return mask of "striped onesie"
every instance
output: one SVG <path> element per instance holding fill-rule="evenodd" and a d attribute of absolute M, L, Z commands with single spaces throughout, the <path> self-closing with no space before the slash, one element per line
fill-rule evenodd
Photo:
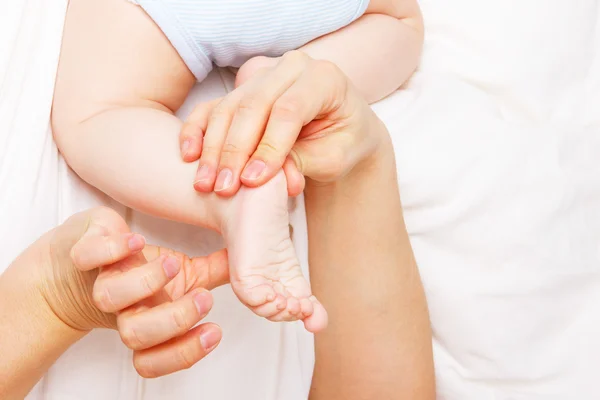
<path fill-rule="evenodd" d="M 203 80 L 215 65 L 222 67 L 239 67 L 247 60 L 258 55 L 274 57 L 279 56 L 288 51 L 296 49 L 319 37 L 337 30 L 351 23 L 362 15 L 367 8 L 369 0 L 128 0 L 142 7 L 164 33 L 198 81 Z"/>

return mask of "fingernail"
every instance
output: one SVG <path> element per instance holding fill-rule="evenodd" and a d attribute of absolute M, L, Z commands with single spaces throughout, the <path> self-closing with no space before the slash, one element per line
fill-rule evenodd
<path fill-rule="evenodd" d="M 210 179 L 210 171 L 208 166 L 207 165 L 203 165 L 198 169 L 196 177 L 196 182 L 206 181 Z"/>
<path fill-rule="evenodd" d="M 207 314 L 209 310 L 212 305 L 212 295 L 207 291 L 203 290 L 193 296 L 193 300 L 199 314 L 203 315 Z"/>
<path fill-rule="evenodd" d="M 182 143 L 181 150 L 183 155 L 185 156 L 187 153 L 189 149 L 191 142 L 190 144 L 190 140 L 186 140 Z"/>
<path fill-rule="evenodd" d="M 216 328 L 211 328 L 206 330 L 200 334 L 200 341 L 202 346 L 206 352 L 211 351 L 219 342 L 221 338 L 221 333 L 219 329 L 215 327 Z"/>
<path fill-rule="evenodd" d="M 131 251 L 139 251 L 143 249 L 145 245 L 145 238 L 141 235 L 137 234 L 134 234 L 129 238 L 128 242 L 128 246 Z"/>
<path fill-rule="evenodd" d="M 167 277 L 167 278 L 171 279 L 173 278 L 178 274 L 180 267 L 179 261 L 174 257 L 170 256 L 168 256 L 163 260 L 162 265 L 163 268 Z"/>
<path fill-rule="evenodd" d="M 232 184 L 233 180 L 233 175 L 231 170 L 226 168 L 222 170 L 221 171 L 217 178 L 214 191 L 216 192 L 225 190 L 229 188 Z"/>
<path fill-rule="evenodd" d="M 252 160 L 246 167 L 243 172 L 242 177 L 249 180 L 255 180 L 262 176 L 266 168 L 266 164 L 262 161 L 258 160 Z"/>

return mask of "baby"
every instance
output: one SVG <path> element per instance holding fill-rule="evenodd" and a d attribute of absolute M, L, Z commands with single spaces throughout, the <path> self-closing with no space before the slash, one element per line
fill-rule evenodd
<path fill-rule="evenodd" d="M 286 180 L 282 172 L 260 188 L 242 188 L 234 197 L 226 198 L 215 193 L 197 193 L 191 183 L 198 182 L 193 165 L 180 160 L 177 144 L 182 122 L 174 116 L 195 83 L 204 79 L 214 66 L 239 67 L 256 55 L 276 57 L 298 48 L 317 58 L 328 54 L 350 77 L 369 100 L 376 100 L 397 89 L 415 68 L 422 38 L 410 24 L 420 19 L 416 0 L 179 0 L 132 0 L 91 0 L 71 0 L 67 16 L 53 105 L 52 122 L 56 142 L 70 167 L 84 180 L 129 207 L 160 217 L 214 229 L 223 235 L 228 248 L 232 289 L 238 298 L 256 314 L 274 321 L 302 320 L 309 331 L 318 332 L 328 324 L 326 311 L 313 295 L 309 284 L 303 275 L 290 238 Z M 211 187 L 216 191 L 234 178 L 205 170 Z M 376 60 L 365 60 L 365 51 L 374 46 L 378 47 Z M 365 14 L 377 15 L 378 20 L 367 20 Z M 372 38 L 384 42 L 371 43 Z"/>

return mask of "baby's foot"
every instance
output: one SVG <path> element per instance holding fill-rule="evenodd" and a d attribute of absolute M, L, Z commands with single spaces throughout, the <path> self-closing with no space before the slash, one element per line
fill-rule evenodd
<path fill-rule="evenodd" d="M 223 219 L 223 233 L 228 246 L 230 266 L 230 279 L 233 290 L 239 299 L 255 313 L 272 321 L 285 321 L 302 320 L 307 330 L 313 332 L 321 331 L 327 324 L 327 312 L 312 294 L 309 282 L 304 277 L 290 237 L 287 188 L 284 174 L 280 172 L 275 178 L 259 188 L 242 188 L 230 201 Z"/>

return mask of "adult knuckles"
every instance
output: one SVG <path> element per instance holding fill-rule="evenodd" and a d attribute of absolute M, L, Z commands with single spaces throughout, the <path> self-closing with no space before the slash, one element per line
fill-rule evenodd
<path fill-rule="evenodd" d="M 276 101 L 272 107 L 271 116 L 272 119 L 276 119 L 282 121 L 297 122 L 301 123 L 301 112 L 303 108 L 303 100 L 296 97 L 289 96 L 285 96 Z"/>
<path fill-rule="evenodd" d="M 325 60 L 315 60 L 312 66 L 313 70 L 311 71 L 321 80 L 325 80 L 334 91 L 336 97 L 340 100 L 344 97 L 348 89 L 349 80 L 341 69 L 333 62 Z"/>
<path fill-rule="evenodd" d="M 106 265 L 115 263 L 119 261 L 122 257 L 120 253 L 119 245 L 115 242 L 113 238 L 109 236 L 103 236 L 102 241 L 103 245 L 107 254 L 107 260 Z M 102 265 L 98 265 L 99 268 Z"/>
<path fill-rule="evenodd" d="M 139 336 L 136 330 L 134 321 L 131 321 L 131 319 L 121 319 L 119 322 L 119 332 L 121 339 L 125 345 L 129 348 L 133 350 L 139 350 L 145 348 L 145 345 Z"/>
<path fill-rule="evenodd" d="M 299 63 L 305 63 L 312 59 L 305 53 L 299 50 L 292 50 L 287 52 L 283 55 L 282 60 L 286 62 Z"/>
<path fill-rule="evenodd" d="M 205 142 L 202 149 L 201 159 L 202 163 L 206 163 L 209 159 L 212 163 L 216 159 L 218 159 L 222 151 L 222 148 L 212 145 L 209 144 Z"/>
<path fill-rule="evenodd" d="M 238 106 L 238 111 L 243 115 L 252 115 L 256 113 L 264 114 L 268 113 L 272 100 L 266 96 L 262 93 L 253 92 L 249 93 L 242 97 Z"/>
<path fill-rule="evenodd" d="M 234 112 L 235 112 L 236 106 L 233 102 L 223 101 L 215 107 L 210 114 L 209 121 L 209 125 L 221 122 L 222 120 L 226 120 L 230 119 Z"/>
<path fill-rule="evenodd" d="M 150 296 L 159 291 L 163 287 L 161 280 L 157 274 L 149 271 L 141 275 L 140 282 L 141 287 L 144 297 Z"/>
<path fill-rule="evenodd" d="M 134 367 L 138 374 L 144 378 L 154 378 L 158 376 L 151 362 L 147 356 L 140 355 L 139 353 L 134 353 L 133 362 Z"/>
<path fill-rule="evenodd" d="M 312 66 L 313 70 L 318 73 L 332 77 L 344 76 L 342 70 L 334 63 L 330 61 L 326 60 L 314 60 Z"/>
<path fill-rule="evenodd" d="M 223 145 L 221 158 L 222 162 L 228 155 L 236 155 L 244 153 L 248 153 L 246 151 L 236 144 L 232 142 L 227 142 Z"/>
<path fill-rule="evenodd" d="M 108 287 L 105 283 L 100 283 L 97 281 L 92 290 L 92 300 L 95 306 L 101 311 L 107 313 L 118 311 L 117 310 L 111 296 L 112 296 Z"/>
<path fill-rule="evenodd" d="M 257 147 L 256 153 L 260 159 L 264 160 L 268 164 L 275 163 L 279 163 L 283 164 L 285 157 L 285 152 L 279 148 L 275 145 L 266 140 L 262 140 Z"/>
<path fill-rule="evenodd" d="M 202 353 L 201 346 L 198 340 L 192 340 L 182 345 L 177 347 L 178 361 L 179 359 L 178 366 L 181 369 L 188 369 L 194 366 L 202 357 Z"/>
<path fill-rule="evenodd" d="M 179 335 L 185 333 L 191 328 L 192 324 L 187 320 L 185 310 L 181 307 L 176 307 L 171 313 L 171 319 L 173 323 L 174 333 Z"/>

